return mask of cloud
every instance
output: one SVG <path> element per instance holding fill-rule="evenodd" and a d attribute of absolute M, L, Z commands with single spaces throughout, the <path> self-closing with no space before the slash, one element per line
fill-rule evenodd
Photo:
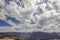
<path fill-rule="evenodd" d="M 49 9 L 49 7 L 52 7 L 52 3 L 48 2 L 48 0 L 47 1 L 43 1 L 43 2 L 39 0 L 0 0 L 0 20 L 5 20 L 5 21 L 3 21 L 3 23 L 5 22 L 7 24 L 8 23 L 9 25 L 13 25 L 11 27 L 6 27 L 4 26 L 4 27 L 0 26 L 1 28 L 0 29 L 2 29 L 2 31 L 4 31 L 4 28 L 6 29 L 6 31 L 10 31 L 11 32 L 11 31 L 16 31 L 16 32 L 33 32 L 33 31 L 44 31 L 45 30 L 47 33 L 48 31 L 46 31 L 47 30 L 49 29 L 49 31 L 52 29 L 49 29 L 49 27 L 52 27 L 49 25 L 54 24 L 55 25 L 55 22 L 54 22 L 56 19 L 55 18 L 58 18 L 57 15 L 55 15 L 56 13 L 55 13 L 55 10 L 53 9 L 52 10 L 47 10 L 45 8 L 47 6 L 47 9 Z M 38 5 L 36 3 L 40 3 L 41 2 L 43 3 Z M 36 13 L 34 17 L 33 14 Z M 48 2 L 48 3 L 45 3 L 45 2 Z M 53 15 L 50 14 L 53 13 Z M 33 19 L 35 19 L 34 21 Z M 33 24 L 32 26 L 31 24 Z M 39 30 L 38 28 L 40 28 Z M 53 31 L 55 31 L 54 29 Z M 39 16 L 39 17 L 36 17 Z M 32 23 L 30 24 L 30 23 Z M 17 30 L 17 29 L 19 29 Z M 47 29 L 45 30 L 45 29 Z M 48 4 L 48 5 L 47 4 Z M 50 5 L 49 5 L 50 4 Z M 49 6 L 48 5 L 49 5 Z M 50 6 L 51 5 L 51 6 Z M 41 14 L 41 15 L 40 15 Z M 6 15 L 7 15 L 7 16 Z M 8 21 L 7 21 L 8 20 Z M 1 25 L 1 24 L 0 24 Z M 5 24 L 4 24 L 5 25 Z M 18 25 L 17 25 L 18 24 Z M 57 25 L 58 26 L 58 25 Z M 48 26 L 49 26 L 49 27 Z M 9 29 L 8 29 L 9 28 Z M 1 30 L 0 31 L 1 31 Z"/>

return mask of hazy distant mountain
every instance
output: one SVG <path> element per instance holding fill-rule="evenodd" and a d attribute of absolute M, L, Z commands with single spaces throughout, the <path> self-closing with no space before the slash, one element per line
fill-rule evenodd
<path fill-rule="evenodd" d="M 31 39 L 32 40 L 36 39 L 34 40 L 38 39 L 41 40 L 39 39 L 43 40 L 45 39 L 45 40 L 49 39 L 47 40 L 52 39 L 60 39 L 60 38 L 59 34 L 58 36 L 57 33 L 51 33 L 41 32 L 37 32 L 27 33 L 15 32 L 1 32 L 0 34 L 0 38 L 2 36 L 3 37 L 7 37 L 11 36 L 21 38 L 27 38 L 29 40 Z"/>

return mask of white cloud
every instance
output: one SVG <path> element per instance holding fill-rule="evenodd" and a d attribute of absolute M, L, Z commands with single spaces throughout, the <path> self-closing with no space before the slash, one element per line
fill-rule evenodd
<path fill-rule="evenodd" d="M 49 29 L 51 30 L 48 30 L 51 26 L 52 25 L 48 25 L 46 24 L 51 24 L 55 25 L 56 24 L 52 23 L 53 21 L 52 20 L 56 21 L 55 20 L 57 19 L 53 19 L 51 16 L 51 12 L 55 15 L 56 14 L 54 10 L 48 11 L 46 11 L 44 7 L 47 5 L 43 3 L 42 5 L 36 5 L 35 6 L 36 2 L 41 2 L 38 0 L 23 0 L 25 7 L 23 8 L 17 5 L 18 4 L 14 1 L 19 1 L 17 0 L 11 1 L 9 5 L 6 5 L 4 1 L 5 0 L 0 0 L 0 6 L 4 8 L 2 9 L 0 9 L 1 10 L 0 13 L 0 19 L 5 20 L 6 20 L 6 22 L 7 22 L 13 26 L 11 27 L 2 27 L 0 28 L 0 32 L 6 32 L 7 31 L 11 32 L 15 31 L 19 32 L 27 32 L 40 31 L 44 31 L 46 30 L 45 29 L 49 31 L 45 31 L 48 32 L 51 31 L 51 32 L 56 30 L 53 29 L 54 30 Z M 36 24 L 32 25 L 29 24 L 30 20 L 32 19 L 36 19 L 35 18 L 32 14 L 34 14 L 34 13 L 36 10 L 38 6 L 42 8 L 40 9 L 43 9 L 44 13 L 42 15 L 38 15 L 36 16 L 37 20 L 35 20 L 36 22 Z M 25 23 L 23 24 L 17 24 L 19 25 L 14 24 L 11 20 L 7 21 L 6 19 L 5 15 L 10 15 L 11 17 L 15 17 L 16 19 L 20 21 L 21 19 L 22 23 Z M 45 24 L 41 26 L 41 24 L 39 24 L 39 21 L 43 20 L 45 17 L 47 21 L 43 23 Z M 56 17 L 54 16 L 53 16 L 54 18 Z M 37 28 L 41 27 L 40 28 L 40 29 Z M 57 27 L 56 31 L 58 29 Z M 20 30 L 17 30 L 18 28 Z M 54 1 L 55 0 L 53 0 L 53 1 Z M 8 14 L 8 12 L 9 12 L 9 13 Z M 48 16 L 47 17 L 47 15 L 48 15 Z M 38 17 L 37 18 L 37 16 L 38 16 Z M 34 18 L 32 18 L 32 17 L 33 17 Z M 58 17 L 57 16 L 57 18 L 58 18 Z M 27 21 L 26 22 L 26 20 L 27 20 Z M 5 30 L 6 31 L 4 31 L 4 30 Z M 15 30 L 15 29 L 16 29 L 16 30 Z"/>

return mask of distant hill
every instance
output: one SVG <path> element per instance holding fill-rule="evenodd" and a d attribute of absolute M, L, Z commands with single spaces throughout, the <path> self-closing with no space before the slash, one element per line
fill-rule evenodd
<path fill-rule="evenodd" d="M 20 38 L 19 37 L 31 39 L 31 38 L 36 39 L 59 39 L 60 38 L 59 34 L 58 36 L 57 33 L 51 33 L 39 32 L 27 33 L 14 32 L 7 32 L 3 33 L 0 33 L 0 36 L 6 36 L 4 37 L 8 36 L 12 36 L 16 37 Z"/>

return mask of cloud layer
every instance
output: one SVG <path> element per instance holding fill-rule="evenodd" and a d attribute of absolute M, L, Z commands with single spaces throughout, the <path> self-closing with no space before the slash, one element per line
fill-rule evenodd
<path fill-rule="evenodd" d="M 16 32 L 33 32 L 33 31 L 44 31 L 44 32 L 59 32 L 60 29 L 59 29 L 59 24 L 60 24 L 59 22 L 60 22 L 60 19 L 59 19 L 60 18 L 60 8 L 59 8 L 59 5 L 60 3 L 58 2 L 59 0 L 53 0 L 53 1 L 52 0 L 46 0 L 46 1 L 45 0 L 0 0 L 0 21 L 6 22 L 3 27 L 2 26 L 0 26 L 0 32 L 13 32 L 16 31 Z M 0 22 L 0 24 L 2 23 Z M 9 24 L 9 26 L 7 26 Z M 7 24 L 6 23 L 7 23 Z M 6 25 L 5 24 L 6 24 Z"/>

